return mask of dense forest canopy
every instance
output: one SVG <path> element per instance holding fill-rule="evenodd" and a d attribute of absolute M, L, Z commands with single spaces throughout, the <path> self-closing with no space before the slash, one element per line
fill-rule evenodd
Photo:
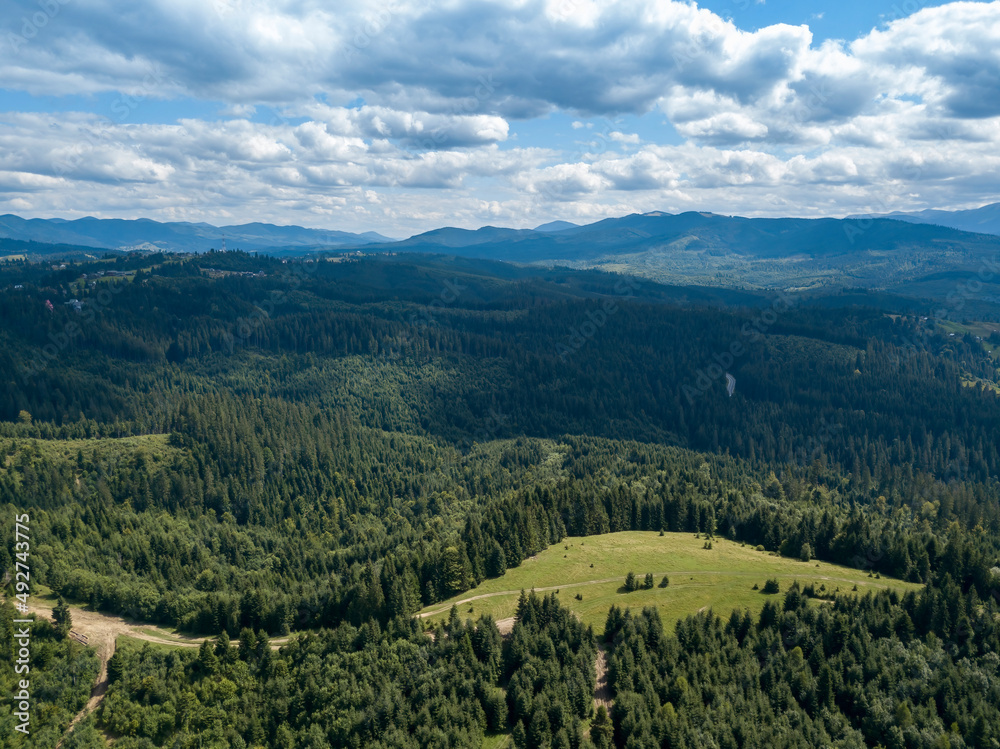
<path fill-rule="evenodd" d="M 387 256 L 285 260 L 233 252 L 188 256 L 132 254 L 88 262 L 0 265 L 0 503 L 6 516 L 32 514 L 32 581 L 80 605 L 219 639 L 196 653 L 121 647 L 101 710 L 72 734 L 80 747 L 110 731 L 120 746 L 481 746 L 485 735 L 508 734 L 517 747 L 644 746 L 999 746 L 996 616 L 1000 602 L 1000 404 L 994 334 L 988 324 L 854 290 L 826 296 L 668 287 L 611 274 L 526 268 L 462 259 Z M 614 705 L 608 714 L 594 712 L 596 639 L 551 596 L 525 596 L 512 634 L 502 638 L 492 620 L 452 621 L 429 638 L 411 618 L 416 611 L 497 576 L 563 537 L 630 530 L 673 531 L 723 536 L 787 556 L 809 555 L 925 585 L 915 597 L 847 597 L 821 604 L 808 590 L 780 600 L 751 622 L 749 613 L 708 612 L 674 626 L 656 611 L 615 613 L 605 635 Z M 43 634 L 46 675 L 70 669 L 80 677 L 43 698 L 52 706 L 34 743 L 59 732 L 86 697 L 93 659 L 57 629 Z M 274 652 L 267 638 L 307 631 Z M 0 687 L 12 682 L 8 663 L 0 661 Z M 0 559 L 9 570 L 14 549 L 4 544 Z"/>

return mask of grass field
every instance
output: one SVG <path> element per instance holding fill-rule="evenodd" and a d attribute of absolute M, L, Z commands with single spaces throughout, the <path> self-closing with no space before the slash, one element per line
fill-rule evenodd
<path fill-rule="evenodd" d="M 176 651 L 184 649 L 178 645 L 174 645 L 164 642 L 154 642 L 136 638 L 123 634 L 116 637 L 116 649 L 133 649 L 140 650 L 146 646 L 164 652 Z"/>
<path fill-rule="evenodd" d="M 30 447 L 46 458 L 55 461 L 63 460 L 74 463 L 80 451 L 86 459 L 92 459 L 95 453 L 105 456 L 114 456 L 120 459 L 130 459 L 137 453 L 141 452 L 154 462 L 165 460 L 177 449 L 168 445 L 169 436 L 164 434 L 152 434 L 119 438 L 104 438 L 73 440 L 52 440 L 32 438 L 24 438 L 17 440 L 20 449 Z M 11 452 L 13 440 L 0 441 L 0 453 L 7 455 L 6 465 L 13 463 L 17 457 L 17 452 Z"/>
<path fill-rule="evenodd" d="M 904 592 L 921 586 L 892 579 L 869 577 L 867 572 L 816 561 L 806 562 L 772 555 L 732 541 L 715 539 L 711 550 L 703 548 L 705 541 L 691 534 L 669 533 L 661 537 L 655 532 L 628 532 L 581 538 L 570 538 L 545 550 L 499 578 L 486 581 L 472 590 L 424 609 L 420 614 L 428 623 L 446 619 L 454 603 L 463 619 L 488 613 L 498 620 L 513 616 L 521 589 L 556 592 L 561 603 L 576 612 L 585 623 L 602 633 L 608 609 L 612 604 L 637 609 L 652 605 L 658 606 L 665 621 L 676 620 L 708 607 L 724 617 L 736 607 L 758 613 L 769 596 L 752 589 L 755 584 L 762 588 L 769 577 L 778 579 L 783 593 L 795 579 L 804 584 L 813 583 L 818 591 L 825 585 L 825 593 L 852 593 L 856 584 L 859 593 L 892 587 Z M 624 578 L 630 570 L 641 580 L 647 572 L 654 575 L 654 589 L 624 593 Z M 669 576 L 669 587 L 658 588 L 663 575 Z"/>
<path fill-rule="evenodd" d="M 510 734 L 487 734 L 484 738 L 483 745 L 483 749 L 506 749 L 509 747 L 513 746 Z"/>

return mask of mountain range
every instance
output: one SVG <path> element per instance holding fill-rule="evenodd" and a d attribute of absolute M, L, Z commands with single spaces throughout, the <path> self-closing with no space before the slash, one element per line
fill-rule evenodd
<path fill-rule="evenodd" d="M 975 209 L 954 211 L 934 210 L 925 210 L 917 212 L 896 212 L 866 216 L 870 218 L 890 218 L 915 223 L 934 224 L 971 232 L 995 234 L 1000 234 L 1000 203 L 994 203 Z M 859 215 L 851 218 L 864 218 Z"/>
<path fill-rule="evenodd" d="M 473 230 L 445 227 L 389 244 L 369 244 L 366 250 L 442 254 L 533 264 L 600 269 L 643 276 L 660 282 L 741 288 L 789 288 L 858 287 L 879 289 L 912 295 L 946 293 L 952 276 L 973 275 L 1000 254 L 1000 237 L 966 232 L 941 226 L 883 218 L 853 219 L 747 218 L 695 212 L 676 214 L 652 212 L 607 219 L 588 225 L 524 230 L 488 226 Z"/>
<path fill-rule="evenodd" d="M 193 252 L 222 248 L 224 238 L 229 248 L 283 256 L 351 251 L 434 254 L 568 268 L 591 268 L 640 276 L 662 283 L 734 288 L 815 290 L 853 288 L 874 289 L 915 298 L 947 298 L 963 281 L 976 276 L 982 283 L 971 303 L 1000 304 L 1000 236 L 932 224 L 926 215 L 835 219 L 749 218 L 701 212 L 672 214 L 656 211 L 601 220 L 584 226 L 558 220 L 529 230 L 489 226 L 473 230 L 447 226 L 397 241 L 373 232 L 360 234 L 257 223 L 219 227 L 203 224 L 86 218 L 73 221 L 0 216 L 0 256 L 78 257 L 97 248 L 121 251 L 130 249 Z M 990 214 L 998 206 L 986 206 L 978 212 L 956 212 L 967 225 L 990 227 Z M 33 243 L 62 243 L 58 248 Z"/>
<path fill-rule="evenodd" d="M 356 234 L 347 232 L 259 223 L 217 227 L 206 223 L 172 222 L 164 223 L 146 219 L 135 220 L 84 218 L 72 220 L 58 219 L 27 219 L 8 214 L 0 216 L 0 238 L 116 250 L 144 250 L 178 252 L 201 252 L 221 248 L 224 240 L 229 248 L 257 251 L 279 247 L 311 248 L 349 245 L 358 246 L 374 242 L 392 242 L 390 238 L 374 232 Z"/>

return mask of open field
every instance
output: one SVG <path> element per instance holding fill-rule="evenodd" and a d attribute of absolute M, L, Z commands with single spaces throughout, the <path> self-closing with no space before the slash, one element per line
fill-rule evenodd
<path fill-rule="evenodd" d="M 169 435 L 163 434 L 148 434 L 144 435 L 115 438 L 74 439 L 66 440 L 59 439 L 23 438 L 19 440 L 20 445 L 35 448 L 44 456 L 52 458 L 65 458 L 75 460 L 79 451 L 83 450 L 85 458 L 95 451 L 112 452 L 129 455 L 141 449 L 146 451 L 150 456 L 156 459 L 172 450 L 167 443 Z"/>
<path fill-rule="evenodd" d="M 942 319 L 936 322 L 942 328 L 945 333 L 970 334 L 980 337 L 984 339 L 989 338 L 992 333 L 1000 330 L 1000 323 L 987 321 L 963 322 L 958 322 L 946 319 Z"/>
<path fill-rule="evenodd" d="M 703 549 L 705 541 L 691 534 L 669 533 L 661 537 L 655 532 L 627 532 L 580 538 L 568 538 L 536 555 L 500 578 L 485 581 L 479 587 L 424 609 L 418 616 L 434 621 L 446 619 L 452 606 L 457 604 L 461 618 L 476 618 L 485 612 L 499 620 L 513 616 L 521 589 L 558 593 L 559 600 L 601 633 L 611 604 L 638 609 L 655 604 L 666 621 L 682 618 L 707 607 L 724 616 L 735 608 L 748 608 L 756 614 L 770 597 L 752 588 L 756 583 L 761 589 L 768 578 L 778 579 L 783 593 L 795 579 L 802 584 L 814 583 L 818 593 L 824 585 L 824 593 L 850 593 L 856 584 L 859 593 L 892 587 L 902 591 L 919 589 L 919 585 L 886 578 L 876 579 L 866 572 L 814 560 L 810 562 L 770 555 L 725 539 L 713 539 L 713 550 Z M 655 588 L 625 594 L 623 584 L 629 570 L 641 580 L 646 573 L 653 573 Z M 667 589 L 658 587 L 664 574 L 670 578 Z"/>
<path fill-rule="evenodd" d="M 113 456 L 121 460 L 131 460 L 137 453 L 142 453 L 150 460 L 155 463 L 165 460 L 178 450 L 168 444 L 168 434 L 149 434 L 129 437 L 68 440 L 55 440 L 31 438 L 17 440 L 18 449 L 22 450 L 27 447 L 37 451 L 42 457 L 55 461 L 65 460 L 71 462 L 75 462 L 81 452 L 86 459 L 93 459 L 95 454 L 107 457 Z M 0 440 L 0 455 L 4 456 L 5 460 L 0 467 L 8 466 L 15 462 L 18 456 L 12 445 L 13 440 Z"/>

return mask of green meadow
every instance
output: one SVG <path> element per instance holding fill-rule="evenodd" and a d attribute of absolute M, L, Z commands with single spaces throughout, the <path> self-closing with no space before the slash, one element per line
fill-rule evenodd
<path fill-rule="evenodd" d="M 813 584 L 818 595 L 858 594 L 892 587 L 902 592 L 919 589 L 920 585 L 887 578 L 870 577 L 868 572 L 813 560 L 809 562 L 779 556 L 725 539 L 712 539 L 712 549 L 704 548 L 706 540 L 685 533 L 624 532 L 588 537 L 571 537 L 545 550 L 498 578 L 485 581 L 477 588 L 428 607 L 419 614 L 430 623 L 446 619 L 453 604 L 463 619 L 488 614 L 499 620 L 513 616 L 521 590 L 553 593 L 597 632 L 603 631 L 606 616 L 611 604 L 638 609 L 648 606 L 658 606 L 665 621 L 680 619 L 707 608 L 723 616 L 738 608 L 758 613 L 767 600 L 777 597 L 761 592 L 767 579 L 778 579 L 781 596 L 795 580 L 802 585 Z M 648 572 L 654 575 L 654 588 L 625 593 L 624 580 L 631 570 L 641 583 Z M 667 588 L 659 587 L 664 575 L 670 580 Z"/>

